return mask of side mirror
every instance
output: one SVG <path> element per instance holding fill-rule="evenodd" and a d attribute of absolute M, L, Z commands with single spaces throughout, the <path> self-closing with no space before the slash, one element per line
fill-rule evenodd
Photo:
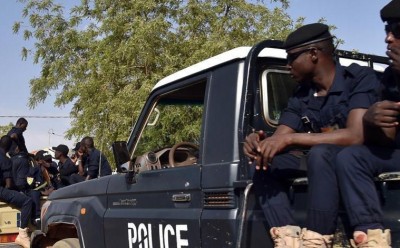
<path fill-rule="evenodd" d="M 132 184 L 136 183 L 135 172 L 130 165 L 130 159 L 129 152 L 127 148 L 127 145 L 125 141 L 117 141 L 112 144 L 112 146 L 113 152 L 117 168 L 117 172 L 127 173 L 125 175 L 125 179 L 127 184 Z"/>
<path fill-rule="evenodd" d="M 116 164 L 117 170 L 117 172 L 121 172 L 125 173 L 129 171 L 130 170 L 129 166 L 130 162 L 130 158 L 127 146 L 127 143 L 124 141 L 117 141 L 112 144 L 112 148 Z"/>

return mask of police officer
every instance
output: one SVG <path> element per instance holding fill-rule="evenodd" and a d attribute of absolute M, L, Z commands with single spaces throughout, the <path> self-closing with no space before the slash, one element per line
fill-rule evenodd
<path fill-rule="evenodd" d="M 58 166 L 60 175 L 61 187 L 67 186 L 70 185 L 70 175 L 78 173 L 78 167 L 72 161 L 68 156 L 69 150 L 69 148 L 65 145 L 61 144 L 56 147 L 52 147 L 55 152 L 55 159 L 59 160 Z"/>
<path fill-rule="evenodd" d="M 16 154 L 16 148 L 18 147 L 18 152 L 28 153 L 28 151 L 25 144 L 25 140 L 23 134 L 26 130 L 28 125 L 28 121 L 24 118 L 23 119 L 22 117 L 17 120 L 16 124 L 8 133 L 8 134 L 12 139 L 12 146 L 11 146 L 9 151 L 8 152 L 10 156 L 12 156 Z"/>
<path fill-rule="evenodd" d="M 56 162 L 52 161 L 52 155 L 48 152 L 44 150 L 40 150 L 36 152 L 35 156 L 35 160 L 37 164 L 37 172 L 41 174 L 41 178 L 38 179 L 40 179 L 47 183 L 47 185 L 44 185 L 41 189 L 41 194 L 44 195 L 48 195 L 55 189 L 57 189 L 60 183 L 59 178 L 59 173 Z"/>
<path fill-rule="evenodd" d="M 385 71 L 382 80 L 383 89 L 380 101 L 370 107 L 363 118 L 366 137 L 365 145 L 347 147 L 337 155 L 337 174 L 344 204 L 348 214 L 350 223 L 354 229 L 352 247 L 375 247 L 386 248 L 390 247 L 390 230 L 384 230 L 382 211 L 379 198 L 373 178 L 383 172 L 400 171 L 400 136 L 398 131 L 399 127 L 400 103 L 400 0 L 393 0 L 384 7 L 380 13 L 382 20 L 387 23 L 385 27 L 386 34 L 387 54 L 392 63 Z"/>
<path fill-rule="evenodd" d="M 101 151 L 95 148 L 94 141 L 92 137 L 86 136 L 81 140 L 79 148 L 77 153 L 77 162 L 78 166 L 79 174 L 75 174 L 71 175 L 71 183 L 75 183 L 80 182 L 85 180 L 89 180 L 108 175 L 112 174 L 111 167 L 107 159 Z"/>
<path fill-rule="evenodd" d="M 250 158 L 255 161 L 256 169 L 253 180 L 256 194 L 262 207 L 267 221 L 271 228 L 270 233 L 277 247 L 299 247 L 300 238 L 304 247 L 327 247 L 331 246 L 337 218 L 339 195 L 334 168 L 334 159 L 338 151 L 344 146 L 359 144 L 363 141 L 362 118 L 368 107 L 377 100 L 377 90 L 379 83 L 372 69 L 353 64 L 348 67 L 344 67 L 335 62 L 333 56 L 334 50 L 333 39 L 327 25 L 315 23 L 301 27 L 290 34 L 284 44 L 287 54 L 288 68 L 292 76 L 299 84 L 297 91 L 289 100 L 288 105 L 282 114 L 277 129 L 271 137 L 264 137 L 262 132 L 254 133 L 247 136 L 244 145 L 244 153 Z M 287 194 L 287 179 L 307 174 L 309 181 L 309 202 L 308 206 L 307 229 L 302 230 L 297 226 L 291 213 L 290 204 Z M 311 148 L 307 156 L 307 164 L 303 150 L 292 147 Z"/>
<path fill-rule="evenodd" d="M 3 183 L 0 187 L 0 200 L 10 204 L 20 209 L 21 213 L 21 223 L 19 229 L 19 234 L 14 242 L 26 248 L 30 247 L 30 239 L 28 235 L 28 231 L 27 227 L 29 222 L 30 217 L 32 208 L 32 200 L 27 196 L 16 191 L 8 189 L 10 187 L 10 183 L 8 183 L 4 186 Z M 1 181 L 5 180 L 9 182 L 12 176 L 11 173 L 11 168 L 12 164 L 10 160 L 6 155 L 6 153 L 10 148 L 12 144 L 12 139 L 6 135 L 1 137 L 0 142 L 0 175 Z"/>
<path fill-rule="evenodd" d="M 15 147 L 14 154 L 11 158 L 12 166 L 12 175 L 14 183 L 15 190 L 19 191 L 23 193 L 31 198 L 33 202 L 33 206 L 31 218 L 31 222 L 36 226 L 40 226 L 40 198 L 41 194 L 39 190 L 35 190 L 33 189 L 43 183 L 43 179 L 41 174 L 40 167 L 35 164 L 32 159 L 27 153 L 19 151 L 19 147 Z"/>
<path fill-rule="evenodd" d="M 91 137 L 84 137 L 81 142 L 81 146 L 83 150 L 83 154 L 87 156 L 85 163 L 85 167 L 87 168 L 87 180 L 93 179 L 99 177 L 97 176 L 103 177 L 101 176 L 111 175 L 111 168 L 109 164 L 107 159 L 101 151 L 95 148 L 93 138 Z"/>

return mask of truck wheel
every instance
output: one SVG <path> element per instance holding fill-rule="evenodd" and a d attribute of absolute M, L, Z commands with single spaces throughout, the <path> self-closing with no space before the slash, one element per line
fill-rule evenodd
<path fill-rule="evenodd" d="M 75 238 L 66 238 L 68 239 L 64 239 L 57 242 L 51 247 L 55 248 L 80 248 L 80 246 L 79 239 Z"/>

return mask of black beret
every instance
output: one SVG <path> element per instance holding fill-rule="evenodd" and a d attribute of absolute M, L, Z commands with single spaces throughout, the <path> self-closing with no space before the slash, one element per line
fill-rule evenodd
<path fill-rule="evenodd" d="M 329 27 L 327 25 L 320 23 L 314 23 L 312 24 L 304 25 L 296 30 L 289 34 L 286 40 L 282 46 L 287 50 L 291 50 L 295 48 L 307 45 L 325 40 L 332 38 L 332 36 L 329 31 Z"/>
<path fill-rule="evenodd" d="M 388 21 L 394 19 L 400 19 L 400 0 L 393 0 L 390 2 L 385 6 L 381 9 L 380 13 L 382 21 Z"/>

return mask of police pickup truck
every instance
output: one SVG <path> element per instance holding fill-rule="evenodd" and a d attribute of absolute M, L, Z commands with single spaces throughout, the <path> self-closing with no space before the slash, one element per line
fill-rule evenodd
<path fill-rule="evenodd" d="M 119 173 L 109 176 L 69 186 L 53 192 L 42 208 L 42 228 L 32 234 L 32 247 L 97 247 L 161 248 L 206 247 L 273 247 L 263 215 L 252 190 L 252 179 L 247 158 L 243 154 L 242 143 L 252 128 L 261 129 L 271 134 L 277 126 L 277 121 L 296 85 L 286 68 L 286 51 L 280 48 L 282 43 L 278 41 L 266 40 L 252 47 L 239 47 L 193 65 L 164 78 L 155 85 L 148 98 L 127 142 L 116 142 L 113 146 Z M 393 247 L 400 247 L 400 203 L 397 199 L 400 184 L 395 173 L 377 178 L 377 186 L 382 197 L 382 202 L 385 213 L 385 225 L 392 230 Z M 300 224 L 304 223 L 306 214 L 307 178 L 293 179 L 289 190 L 294 214 Z M 356 63 L 374 68 L 380 75 L 387 66 L 387 58 L 337 50 L 337 60 L 344 65 Z M 346 214 L 342 211 L 335 246 L 346 247 Z M 166 135 L 160 130 L 169 130 Z"/>

